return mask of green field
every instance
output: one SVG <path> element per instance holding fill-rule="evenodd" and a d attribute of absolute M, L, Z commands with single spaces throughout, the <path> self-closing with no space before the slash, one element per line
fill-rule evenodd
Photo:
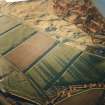
<path fill-rule="evenodd" d="M 32 34 L 33 33 L 36 31 L 34 29 L 30 29 L 29 27 L 23 25 L 19 25 L 19 26 L 11 30 L 7 33 L 6 33 L 1 36 L 0 37 L 0 54 L 3 54 L 14 48 L 20 43 L 22 43 L 25 39 L 29 38 Z"/>
<path fill-rule="evenodd" d="M 22 73 L 18 71 L 15 71 L 13 72 L 2 80 L 0 83 L 0 89 L 2 89 L 2 88 L 6 90 L 7 92 L 11 92 L 10 93 L 20 97 L 23 97 L 27 99 L 31 100 L 35 102 L 42 102 L 42 99 L 37 95 L 36 90 L 33 86 L 32 88 L 32 86 L 23 73 Z"/>
<path fill-rule="evenodd" d="M 0 57 L 0 79 L 2 79 L 4 77 L 10 75 L 8 74 L 12 74 L 10 73 L 14 71 L 18 69 L 14 66 L 3 57 Z"/>
<path fill-rule="evenodd" d="M 56 82 L 56 80 L 60 78 L 61 76 L 65 71 L 65 70 L 68 66 L 70 64 L 81 54 L 81 51 L 77 49 L 70 47 L 71 46 L 61 45 L 63 46 L 58 46 L 51 51 L 35 65 L 26 72 L 26 76 L 30 77 L 29 78 L 36 87 L 39 88 L 39 91 L 47 90 L 49 88 Z"/>
<path fill-rule="evenodd" d="M 1 35 L 6 32 L 7 32 L 15 27 L 20 24 L 22 23 L 14 18 L 7 16 L 1 16 L 0 19 L 0 35 Z"/>
<path fill-rule="evenodd" d="M 88 53 L 83 53 L 73 64 L 69 66 L 65 72 L 56 84 L 57 85 L 64 85 L 75 84 L 94 83 L 101 82 L 105 82 L 105 59 Z"/>

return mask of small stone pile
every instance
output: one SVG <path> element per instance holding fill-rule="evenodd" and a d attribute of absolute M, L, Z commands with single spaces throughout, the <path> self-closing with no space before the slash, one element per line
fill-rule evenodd
<path fill-rule="evenodd" d="M 90 84 L 85 84 L 75 85 L 71 85 L 67 87 L 57 87 L 56 93 L 57 94 L 52 97 L 50 97 L 49 103 L 53 103 L 51 104 L 53 105 L 58 102 L 59 102 L 68 97 L 70 97 L 77 93 L 81 92 L 88 89 L 95 89 L 100 88 L 105 89 L 105 83 L 88 83 Z"/>

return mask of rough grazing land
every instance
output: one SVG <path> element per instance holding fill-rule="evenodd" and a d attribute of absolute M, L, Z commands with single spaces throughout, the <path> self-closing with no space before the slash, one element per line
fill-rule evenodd
<path fill-rule="evenodd" d="M 89 36 L 80 29 L 76 27 L 73 23 L 73 18 L 74 20 L 75 16 L 71 16 L 64 19 L 57 17 L 54 13 L 52 0 L 32 0 L 28 2 L 12 3 L 13 4 L 8 3 L 4 3 L 4 1 L 1 5 L 1 10 L 3 13 L 15 16 L 21 18 L 21 19 L 24 23 L 29 25 L 29 26 L 33 27 L 39 31 L 44 31 L 48 33 L 52 34 L 52 37 L 56 38 L 62 42 L 60 43 L 65 43 L 74 46 L 76 45 L 78 48 L 83 49 L 85 48 L 87 44 L 91 44 L 91 41 Z"/>

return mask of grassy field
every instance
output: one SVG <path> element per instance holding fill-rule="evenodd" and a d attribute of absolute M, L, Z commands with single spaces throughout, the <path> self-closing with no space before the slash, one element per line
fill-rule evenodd
<path fill-rule="evenodd" d="M 30 38 L 17 47 L 15 47 L 17 48 L 7 54 L 6 57 L 7 58 L 12 62 L 18 67 L 22 70 L 25 70 L 26 69 L 32 64 L 36 61 L 45 53 L 54 46 L 56 45 L 56 40 L 52 39 L 52 38 L 41 33 L 38 33 L 34 35 Z"/>
<path fill-rule="evenodd" d="M 0 37 L 0 54 L 4 54 L 8 52 L 10 50 L 14 48 L 28 38 L 32 36 L 32 32 L 33 33 L 36 31 L 28 27 L 23 25 L 19 25 L 19 26 L 11 30 L 7 33 L 6 33 L 1 36 Z"/>
<path fill-rule="evenodd" d="M 56 83 L 57 85 L 61 85 L 74 84 L 87 83 L 91 83 L 104 82 L 105 68 L 104 63 L 105 65 L 105 59 L 94 55 L 92 55 L 88 53 L 83 53 L 74 63 L 67 68 L 67 70 L 65 70 L 65 72 L 60 79 L 59 82 Z"/>
<path fill-rule="evenodd" d="M 59 47 L 59 45 L 56 47 L 51 51 L 35 65 L 26 72 L 26 76 L 27 74 L 28 76 L 35 86 L 39 88 L 39 90 L 46 90 L 51 87 L 52 87 L 52 86 L 56 81 L 57 80 L 59 79 L 65 70 L 65 68 L 67 68 L 69 64 L 73 62 L 73 60 L 77 59 L 75 58 L 79 56 L 81 51 L 75 48 L 69 47 L 71 46 L 64 45 L 60 45 Z"/>
<path fill-rule="evenodd" d="M 0 19 L 0 27 L 1 25 L 0 30 L 0 35 L 4 33 L 5 32 L 6 32 L 20 24 L 20 22 L 13 18 L 11 18 L 7 16 L 1 16 Z M 8 24 L 7 25 L 7 23 L 8 23 Z M 4 26 L 4 24 L 5 24 L 5 25 Z"/>

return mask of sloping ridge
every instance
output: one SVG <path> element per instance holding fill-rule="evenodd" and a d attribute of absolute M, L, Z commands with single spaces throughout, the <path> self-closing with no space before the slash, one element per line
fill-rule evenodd
<path fill-rule="evenodd" d="M 3 25 L 4 28 L 0 27 L 1 33 L 2 31 L 0 38 L 0 55 L 1 53 L 0 62 L 0 89 L 10 93 L 16 94 L 17 96 L 21 96 L 39 103 L 44 103 L 46 99 L 47 101 L 46 91 L 53 86 L 67 86 L 73 84 L 95 83 L 98 82 L 105 82 L 104 75 L 105 77 L 105 58 L 100 57 L 86 52 L 83 52 L 77 49 L 67 45 L 59 45 L 59 42 L 53 39 L 48 35 L 45 34 L 47 33 L 38 33 L 37 35 L 35 30 L 23 25 L 20 22 L 16 27 L 12 28 L 17 22 L 14 21 L 13 26 L 12 24 L 13 20 L 9 16 L 8 18 L 6 16 L 5 20 L 3 17 L 3 23 L 0 23 L 1 27 Z M 9 17 L 10 25 L 10 26 L 6 24 Z M 1 16 L 0 18 L 2 22 L 2 20 Z M 30 59 L 29 63 L 28 59 Z M 33 43 L 30 42 L 32 41 Z"/>

